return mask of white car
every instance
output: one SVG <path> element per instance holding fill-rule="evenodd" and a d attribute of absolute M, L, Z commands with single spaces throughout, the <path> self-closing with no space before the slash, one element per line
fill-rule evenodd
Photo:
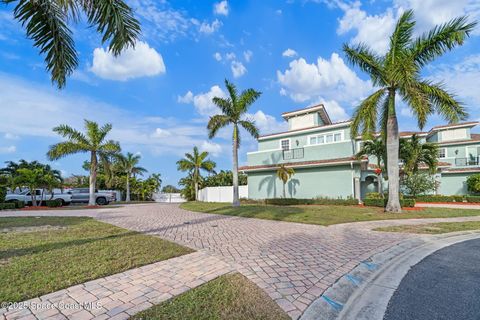
<path fill-rule="evenodd" d="M 72 194 L 56 193 L 52 194 L 45 190 L 39 189 L 35 189 L 35 195 L 37 203 L 39 204 L 48 200 L 60 200 L 62 203 L 62 205 L 69 205 L 71 202 Z M 26 190 L 18 194 L 14 193 L 7 194 L 5 197 L 5 202 L 13 202 L 18 201 L 23 202 L 27 205 L 32 205 L 32 196 L 29 190 Z"/>

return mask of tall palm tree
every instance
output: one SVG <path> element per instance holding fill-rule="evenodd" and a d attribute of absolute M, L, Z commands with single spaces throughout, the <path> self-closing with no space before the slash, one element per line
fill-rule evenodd
<path fill-rule="evenodd" d="M 210 173 L 214 173 L 215 171 L 216 163 L 210 160 L 206 159 L 210 153 L 204 151 L 200 153 L 196 145 L 193 149 L 193 154 L 189 153 L 185 153 L 185 158 L 181 159 L 177 163 L 178 170 L 185 172 L 186 170 L 191 176 L 194 184 L 195 194 L 195 200 L 198 200 L 198 196 L 199 184 L 202 178 L 201 171 L 204 171 Z"/>
<path fill-rule="evenodd" d="M 418 135 L 414 135 L 409 139 L 400 139 L 400 158 L 404 164 L 403 168 L 404 172 L 408 175 L 416 174 L 419 169 L 419 164 L 425 164 L 428 168 L 431 174 L 435 173 L 438 163 L 438 145 L 431 143 L 421 143 L 420 139 Z"/>
<path fill-rule="evenodd" d="M 378 170 L 377 173 L 378 189 L 378 193 L 383 196 L 383 189 L 382 166 L 382 161 L 384 165 L 386 162 L 386 149 L 383 139 L 377 139 L 365 141 L 363 145 L 359 151 L 356 155 L 357 158 L 360 158 L 364 156 L 373 156 L 376 158 Z"/>
<path fill-rule="evenodd" d="M 52 128 L 54 132 L 60 135 L 67 140 L 50 146 L 47 156 L 51 160 L 56 160 L 71 154 L 82 153 L 90 153 L 90 170 L 89 193 L 89 205 L 95 205 L 95 199 L 96 181 L 98 165 L 98 157 L 115 154 L 121 151 L 119 143 L 112 140 L 105 140 L 112 128 L 112 124 L 106 124 L 100 127 L 96 122 L 85 120 L 85 134 L 67 125 L 62 125 Z"/>
<path fill-rule="evenodd" d="M 474 28 L 477 23 L 468 23 L 466 17 L 459 17 L 439 26 L 413 40 L 413 31 L 415 24 L 413 17 L 413 11 L 406 11 L 399 19 L 390 40 L 389 50 L 385 55 L 381 56 L 372 51 L 367 45 L 363 44 L 352 46 L 345 44 L 343 49 L 348 59 L 351 63 L 367 73 L 378 90 L 364 100 L 354 111 L 351 134 L 354 138 L 361 132 L 366 140 L 370 139 L 378 124 L 381 128 L 382 137 L 386 143 L 387 149 L 387 166 L 389 181 L 389 197 L 385 210 L 389 212 L 401 212 L 399 198 L 399 133 L 396 112 L 395 99 L 397 95 L 410 107 L 418 122 L 418 127 L 423 128 L 429 115 L 438 113 L 451 123 L 459 121 L 467 118 L 467 114 L 461 103 L 457 101 L 453 95 L 446 91 L 442 83 L 438 83 L 421 78 L 421 72 L 423 67 L 436 58 L 458 46 L 463 44 Z"/>
<path fill-rule="evenodd" d="M 212 101 L 219 107 L 221 114 L 210 117 L 208 125 L 209 137 L 210 139 L 216 136 L 218 130 L 229 125 L 233 125 L 232 144 L 233 148 L 233 207 L 240 206 L 238 186 L 238 151 L 240 140 L 239 128 L 242 127 L 252 136 L 257 139 L 259 135 L 258 130 L 253 120 L 245 118 L 248 108 L 260 97 L 261 93 L 251 88 L 242 91 L 239 95 L 235 85 L 227 80 L 224 81 L 229 94 L 229 98 L 214 97 Z"/>
<path fill-rule="evenodd" d="M 137 174 L 144 175 L 142 174 L 148 171 L 145 168 L 138 166 L 139 160 L 140 162 L 141 157 L 139 154 L 135 155 L 129 152 L 125 155 L 119 154 L 117 157 L 117 163 L 119 171 L 126 174 L 126 202 L 130 202 L 130 180 L 132 176 Z"/>
<path fill-rule="evenodd" d="M 26 36 L 33 41 L 33 45 L 39 49 L 41 54 L 45 55 L 46 67 L 50 73 L 52 82 L 60 88 L 65 87 L 66 79 L 78 66 L 78 56 L 72 36 L 72 32 L 68 26 L 69 22 L 77 22 L 84 13 L 90 26 L 95 27 L 96 31 L 102 35 L 102 43 L 109 42 L 109 50 L 117 57 L 125 47 L 133 46 L 140 32 L 140 25 L 133 15 L 132 9 L 122 0 L 97 0 L 93 1 L 85 0 L 0 0 L 4 4 L 16 4 L 13 12 L 14 18 L 20 22 L 26 31 Z"/>
<path fill-rule="evenodd" d="M 288 181 L 295 173 L 294 169 L 292 168 L 287 167 L 283 164 L 278 168 L 277 172 L 277 176 L 283 183 L 283 197 L 286 198 L 286 184 Z"/>

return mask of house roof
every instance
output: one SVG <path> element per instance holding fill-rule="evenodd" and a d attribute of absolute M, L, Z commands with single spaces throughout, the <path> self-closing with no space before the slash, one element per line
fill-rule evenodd
<path fill-rule="evenodd" d="M 440 168 L 447 168 L 451 166 L 452 164 L 447 162 L 443 162 L 439 161 L 437 164 L 437 167 Z M 368 168 L 373 170 L 379 167 L 376 164 L 370 163 L 368 164 Z M 428 167 L 426 164 L 422 163 L 419 164 L 419 169 L 428 169 Z"/>
<path fill-rule="evenodd" d="M 465 173 L 476 172 L 480 172 L 480 167 L 470 167 L 468 168 L 449 168 L 442 171 L 442 175 L 444 173 Z"/>
<path fill-rule="evenodd" d="M 296 110 L 282 113 L 282 117 L 286 120 L 294 116 L 306 114 L 314 112 L 318 112 L 324 124 L 332 124 L 332 122 L 323 104 L 319 104 L 317 105 L 312 106 L 305 108 Z"/>
<path fill-rule="evenodd" d="M 440 129 L 442 129 L 454 127 L 472 127 L 479 124 L 479 122 L 477 121 L 469 121 L 471 122 L 466 122 L 453 124 L 441 125 L 432 127 L 430 131 L 428 132 L 436 131 Z"/>
<path fill-rule="evenodd" d="M 312 130 L 319 129 L 324 129 L 335 128 L 335 127 L 349 124 L 351 123 L 350 119 L 345 121 L 341 121 L 337 122 L 327 125 L 323 125 L 313 126 L 305 128 L 297 129 L 286 131 L 275 133 L 264 135 L 259 136 L 258 140 L 266 139 L 278 136 L 294 134 L 295 133 L 299 133 L 299 132 Z"/>
<path fill-rule="evenodd" d="M 320 160 L 310 161 L 294 162 L 278 164 L 257 165 L 253 166 L 243 166 L 238 169 L 241 171 L 263 171 L 274 170 L 278 168 L 283 164 L 284 166 L 293 168 L 304 167 L 309 167 L 324 166 L 341 164 L 358 163 L 365 162 L 369 159 L 358 159 L 354 157 L 343 157 L 345 158 L 340 158 Z"/>

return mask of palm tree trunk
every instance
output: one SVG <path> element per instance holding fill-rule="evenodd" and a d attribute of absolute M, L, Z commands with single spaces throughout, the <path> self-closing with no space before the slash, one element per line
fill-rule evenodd
<path fill-rule="evenodd" d="M 95 196 L 96 183 L 97 169 L 97 161 L 96 152 L 92 150 L 91 155 L 90 175 L 89 188 L 89 206 L 93 206 L 96 205 Z"/>
<path fill-rule="evenodd" d="M 401 208 L 399 196 L 399 136 L 398 123 L 395 111 L 395 91 L 390 89 L 388 98 L 389 100 L 389 112 L 386 129 L 387 137 L 387 168 L 389 180 L 388 181 L 388 200 L 385 211 L 394 213 L 401 212 Z"/>
<path fill-rule="evenodd" d="M 233 168 L 232 172 L 233 178 L 233 200 L 232 204 L 234 208 L 240 206 L 239 196 L 238 177 L 238 128 L 235 124 L 234 128 L 233 141 Z"/>
<path fill-rule="evenodd" d="M 283 198 L 286 198 L 286 184 L 284 181 L 283 186 Z"/>
<path fill-rule="evenodd" d="M 131 174 L 127 173 L 126 190 L 126 202 L 130 202 L 131 201 L 130 196 L 130 175 Z"/>

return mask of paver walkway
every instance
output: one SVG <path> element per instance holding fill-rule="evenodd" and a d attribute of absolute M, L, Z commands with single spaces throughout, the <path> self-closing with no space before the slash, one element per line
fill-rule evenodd
<path fill-rule="evenodd" d="M 209 257 L 213 256 L 238 270 L 263 289 L 294 319 L 298 318 L 310 303 L 317 298 L 340 277 L 347 273 L 363 260 L 398 243 L 415 235 L 396 233 L 385 233 L 370 231 L 374 227 L 399 224 L 416 224 L 430 222 L 480 220 L 480 217 L 441 219 L 396 220 L 352 223 L 325 227 L 312 225 L 198 213 L 182 210 L 177 205 L 167 204 L 147 204 L 100 210 L 83 210 L 35 212 L 34 215 L 87 215 L 106 222 L 129 229 L 159 236 L 198 250 Z"/>
<path fill-rule="evenodd" d="M 205 252 L 200 251 L 164 261 L 159 262 L 75 286 L 23 302 L 10 310 L 0 310 L 0 319 L 16 319 L 27 320 L 34 319 L 72 319 L 77 320 L 100 319 L 127 319 L 132 315 L 211 280 L 221 275 L 234 270 L 231 265 Z"/>

